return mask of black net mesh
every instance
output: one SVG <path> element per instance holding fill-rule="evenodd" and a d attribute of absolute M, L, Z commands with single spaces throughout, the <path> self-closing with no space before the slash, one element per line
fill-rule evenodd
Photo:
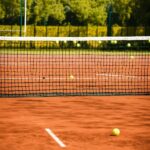
<path fill-rule="evenodd" d="M 38 38 L 26 37 L 28 38 L 4 37 L 0 37 L 0 97 L 7 97 L 30 96 L 56 96 L 79 95 L 149 95 L 150 93 L 150 37 L 107 37 L 80 38 L 76 37 L 70 38 L 43 38 L 45 37 Z"/>

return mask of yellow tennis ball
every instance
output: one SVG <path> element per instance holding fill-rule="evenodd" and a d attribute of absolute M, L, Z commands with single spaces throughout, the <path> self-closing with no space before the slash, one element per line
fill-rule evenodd
<path fill-rule="evenodd" d="M 117 40 L 113 40 L 112 39 L 111 44 L 117 44 Z"/>
<path fill-rule="evenodd" d="M 134 59 L 134 56 L 131 56 L 131 59 Z"/>
<path fill-rule="evenodd" d="M 80 43 L 77 43 L 77 47 L 80 47 L 81 46 Z"/>
<path fill-rule="evenodd" d="M 112 131 L 112 135 L 115 136 L 119 136 L 120 134 L 120 130 L 118 128 L 114 128 Z"/>
<path fill-rule="evenodd" d="M 117 44 L 117 40 L 116 41 L 115 39 L 114 44 Z"/>
<path fill-rule="evenodd" d="M 127 47 L 131 47 L 131 43 L 127 43 Z"/>
<path fill-rule="evenodd" d="M 103 43 L 101 42 L 103 41 L 98 41 L 99 44 Z"/>
<path fill-rule="evenodd" d="M 70 75 L 70 79 L 74 79 L 74 76 L 72 75 Z"/>

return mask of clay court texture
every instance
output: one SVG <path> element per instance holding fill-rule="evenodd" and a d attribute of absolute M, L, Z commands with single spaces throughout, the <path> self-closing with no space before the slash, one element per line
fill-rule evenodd
<path fill-rule="evenodd" d="M 0 113 L 0 150 L 7 150 L 9 149 L 14 150 L 59 150 L 63 149 L 70 150 L 149 150 L 150 148 L 150 131 L 149 133 L 150 125 L 150 96 L 128 96 L 120 97 L 122 96 L 108 97 L 102 96 L 92 97 L 86 96 L 84 97 L 61 97 L 39 98 L 1 98 Z M 65 146 L 64 148 L 59 144 L 56 141 L 45 129 L 48 129 L 54 133 Z M 111 136 L 112 129 L 118 127 L 121 132 L 120 136 Z"/>

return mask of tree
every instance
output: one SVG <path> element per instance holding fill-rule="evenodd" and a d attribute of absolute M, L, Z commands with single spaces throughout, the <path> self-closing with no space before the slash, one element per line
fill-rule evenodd
<path fill-rule="evenodd" d="M 91 0 L 81 0 L 83 1 L 79 0 L 70 0 L 70 4 L 69 4 L 71 8 L 72 13 L 74 16 L 74 18 L 71 18 L 76 20 L 80 23 L 87 24 L 88 22 L 89 17 L 91 12 Z"/>
<path fill-rule="evenodd" d="M 128 20 L 130 20 L 131 17 L 133 13 L 134 9 L 136 5 L 136 4 L 135 0 L 112 0 L 112 4 L 115 11 L 119 13 L 120 26 L 121 25 L 126 25 Z"/>
<path fill-rule="evenodd" d="M 136 1 L 137 5 L 137 8 L 135 10 L 135 15 L 134 15 L 137 22 L 137 24 L 141 25 L 145 25 L 146 26 L 150 25 L 150 1 L 148 0 L 142 0 L 140 1 Z"/>
<path fill-rule="evenodd" d="M 102 25 L 106 25 L 107 14 L 108 0 L 96 0 L 94 1 L 95 0 L 91 1 L 91 9 L 89 21 L 91 24 Z"/>
<path fill-rule="evenodd" d="M 56 0 L 37 0 L 33 1 L 31 8 L 31 19 L 29 19 L 36 23 L 35 24 L 43 22 L 47 22 L 51 23 L 55 21 L 59 23 L 61 23 L 65 18 L 64 12 L 64 8 L 62 4 L 61 3 L 57 3 Z"/>
<path fill-rule="evenodd" d="M 0 12 L 1 16 L 0 14 L 0 19 L 3 19 L 5 16 L 4 6 L 3 5 L 2 0 L 0 0 Z"/>
<path fill-rule="evenodd" d="M 19 15 L 20 17 L 20 4 L 19 0 L 12 0 L 14 1 L 8 0 L 3 1 L 5 0 L 1 0 L 1 7 L 2 5 L 1 9 L 4 16 L 5 14 L 5 19 L 8 24 L 10 24 L 14 22 L 17 22 L 18 20 Z"/>
<path fill-rule="evenodd" d="M 109 4 L 112 4 L 114 12 L 118 13 L 119 17 L 119 25 L 150 25 L 150 0 L 27 0 L 27 17 L 28 23 L 33 24 L 42 24 L 46 23 L 58 25 L 58 24 L 69 23 L 69 22 L 74 25 L 84 25 L 91 24 L 106 25 L 107 15 L 107 8 Z M 1 23 L 10 24 L 14 24 L 18 23 L 19 25 L 20 11 L 20 0 L 0 0 L 0 21 Z M 24 14 L 24 0 L 22 0 L 22 8 Z M 71 9 L 70 10 L 66 12 L 65 11 L 66 6 L 67 6 Z"/>
<path fill-rule="evenodd" d="M 44 14 L 46 15 L 44 15 L 46 18 L 47 20 L 49 16 L 49 22 L 54 23 L 52 22 L 56 23 L 55 22 L 60 24 L 64 21 L 62 20 L 65 20 L 65 15 L 64 8 L 63 4 L 58 1 L 54 0 L 45 0 L 48 1 L 48 6 L 49 5 L 47 9 Z M 48 17 L 46 14 L 48 11 Z M 47 4 L 47 3 L 45 4 L 46 6 Z"/>

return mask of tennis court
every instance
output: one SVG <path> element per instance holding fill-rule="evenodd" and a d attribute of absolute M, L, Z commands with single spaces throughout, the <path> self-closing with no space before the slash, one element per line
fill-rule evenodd
<path fill-rule="evenodd" d="M 0 150 L 150 150 L 150 46 L 150 10 L 149 12 L 150 1 L 126 0 L 0 0 Z"/>
<path fill-rule="evenodd" d="M 0 117 L 0 149 L 5 150 L 9 149 L 14 150 L 41 150 L 45 149 L 58 150 L 62 149 L 71 150 L 125 150 L 150 150 L 150 136 L 149 132 L 150 120 L 149 114 L 150 110 L 150 56 L 150 52 L 149 37 L 126 37 L 94 38 L 86 38 L 82 37 L 78 38 L 60 38 L 4 37 L 0 37 L 0 94 L 1 98 Z M 111 136 L 112 128 L 119 128 L 121 132 L 120 136 Z"/>

